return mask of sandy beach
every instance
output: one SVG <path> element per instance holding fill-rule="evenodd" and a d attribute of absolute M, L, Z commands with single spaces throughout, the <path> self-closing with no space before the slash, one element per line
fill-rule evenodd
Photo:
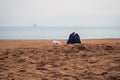
<path fill-rule="evenodd" d="M 52 40 L 0 40 L 0 80 L 120 80 L 120 39 L 83 39 L 85 40 L 81 40 L 82 44 L 75 44 L 65 45 L 66 41 L 64 40 L 58 40 L 62 43 L 59 45 L 54 45 L 52 44 Z"/>

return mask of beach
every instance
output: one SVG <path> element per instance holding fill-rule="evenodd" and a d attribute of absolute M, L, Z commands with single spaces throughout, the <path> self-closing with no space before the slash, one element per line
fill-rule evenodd
<path fill-rule="evenodd" d="M 81 40 L 82 44 L 72 44 L 66 45 L 66 40 L 57 40 L 61 42 L 61 44 L 57 45 L 52 44 L 52 40 L 0 40 L 0 80 L 120 80 L 120 38 L 112 38 L 110 39 L 83 39 Z"/>

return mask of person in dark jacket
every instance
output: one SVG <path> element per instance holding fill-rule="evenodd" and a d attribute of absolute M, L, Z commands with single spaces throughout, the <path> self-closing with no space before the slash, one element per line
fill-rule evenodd
<path fill-rule="evenodd" d="M 78 34 L 78 33 L 73 32 L 73 34 L 72 32 L 69 36 L 69 39 L 67 40 L 67 44 L 72 44 L 77 43 L 81 43 L 80 38 Z"/>
<path fill-rule="evenodd" d="M 77 34 L 79 33 L 75 33 L 75 39 L 76 43 L 81 43 L 80 38 L 81 37 Z"/>
<path fill-rule="evenodd" d="M 68 38 L 67 44 L 71 44 L 75 43 L 75 35 L 74 37 L 75 33 L 74 31 L 73 34 L 72 32 L 69 36 L 69 40 Z"/>

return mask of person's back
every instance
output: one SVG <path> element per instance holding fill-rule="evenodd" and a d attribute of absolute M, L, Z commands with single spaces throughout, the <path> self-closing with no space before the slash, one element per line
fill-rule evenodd
<path fill-rule="evenodd" d="M 76 42 L 75 39 L 75 32 L 71 33 L 69 36 L 69 40 L 68 38 L 67 44 L 74 44 Z"/>
<path fill-rule="evenodd" d="M 79 33 L 75 33 L 75 39 L 76 43 L 81 43 L 80 38 L 81 37 L 77 34 Z"/>

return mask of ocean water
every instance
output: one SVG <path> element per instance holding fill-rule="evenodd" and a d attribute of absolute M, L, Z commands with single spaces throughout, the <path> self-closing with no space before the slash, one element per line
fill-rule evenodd
<path fill-rule="evenodd" d="M 81 39 L 94 39 L 109 38 L 120 38 L 120 27 L 0 27 L 0 39 L 68 39 L 70 33 L 75 32 L 77 32 L 80 36 Z"/>

